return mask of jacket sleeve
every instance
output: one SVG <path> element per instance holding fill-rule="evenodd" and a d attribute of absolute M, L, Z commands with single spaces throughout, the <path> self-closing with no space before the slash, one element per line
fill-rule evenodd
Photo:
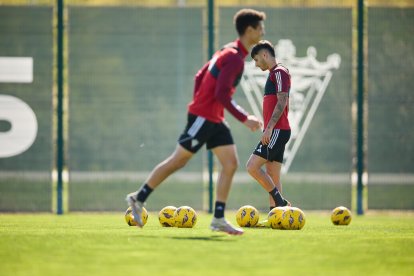
<path fill-rule="evenodd" d="M 233 85 L 236 81 L 237 77 L 242 74 L 244 65 L 242 59 L 234 54 L 225 57 L 222 61 L 222 64 L 219 76 L 218 77 L 216 86 L 215 95 L 216 99 L 238 120 L 242 122 L 247 120 L 248 113 L 231 98 L 231 92 L 235 89 Z"/>
<path fill-rule="evenodd" d="M 288 73 L 283 70 L 277 70 L 273 73 L 273 77 L 272 75 L 275 84 L 276 92 L 289 92 L 291 83 L 290 78 Z"/>

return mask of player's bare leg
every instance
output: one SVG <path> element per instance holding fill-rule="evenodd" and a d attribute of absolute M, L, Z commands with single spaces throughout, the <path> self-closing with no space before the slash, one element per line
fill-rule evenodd
<path fill-rule="evenodd" d="M 276 187 L 279 191 L 281 194 L 282 192 L 282 186 L 280 180 L 281 164 L 277 162 L 266 162 L 265 164 L 266 172 L 272 179 Z M 266 219 L 259 221 L 256 226 L 257 227 L 270 227 L 270 226 L 267 219 Z M 273 207 L 271 206 L 276 206 L 276 204 L 272 196 L 270 194 L 269 197 L 269 201 L 270 211 Z"/>
<path fill-rule="evenodd" d="M 267 160 L 259 156 L 252 154 L 249 159 L 246 165 L 246 168 L 248 172 L 265 190 L 269 192 L 275 202 L 278 201 L 277 206 L 286 206 L 289 202 L 284 199 L 281 195 L 279 190 L 278 190 L 276 185 L 271 177 L 267 172 L 263 170 L 262 166 L 269 162 Z"/>
<path fill-rule="evenodd" d="M 169 176 L 173 173 L 186 165 L 193 155 L 194 154 L 185 149 L 180 145 L 178 144 L 174 152 L 166 159 L 157 165 L 152 171 L 145 182 L 148 187 L 152 192 L 155 188 L 159 185 Z M 142 213 L 142 209 L 144 205 L 145 200 L 139 200 L 138 191 L 126 195 L 126 200 L 129 206 L 131 207 L 134 219 L 136 222 L 138 227 L 142 227 L 143 223 L 141 217 Z M 146 187 L 142 187 L 141 189 L 146 189 Z"/>
<path fill-rule="evenodd" d="M 215 155 L 218 159 L 221 165 L 221 170 L 217 182 L 217 188 L 216 199 L 219 201 L 226 202 L 228 197 L 234 175 L 238 167 L 239 163 L 238 159 L 235 145 L 228 145 L 224 146 L 217 147 L 212 150 Z"/>
<path fill-rule="evenodd" d="M 266 162 L 265 166 L 266 170 L 266 173 L 272 178 L 273 182 L 279 191 L 282 192 L 282 186 L 280 180 L 281 170 L 282 164 L 278 162 L 274 161 L 272 162 Z"/>
<path fill-rule="evenodd" d="M 282 164 L 278 162 L 274 161 L 272 162 L 267 162 L 265 163 L 266 173 L 269 175 L 279 192 L 282 193 L 282 185 L 280 180 L 281 170 Z M 257 225 L 257 227 L 270 227 L 266 218 L 265 220 L 259 221 Z M 270 208 L 274 208 L 271 206 L 276 206 L 276 204 L 272 196 L 270 194 L 269 197 L 269 204 Z M 287 204 L 290 206 L 290 203 Z"/>
<path fill-rule="evenodd" d="M 157 165 L 152 171 L 149 175 L 145 182 L 153 189 L 160 185 L 166 178 L 178 170 L 184 167 L 192 157 L 194 154 L 183 147 L 179 144 L 177 144 L 175 151 L 166 159 Z"/>
<path fill-rule="evenodd" d="M 275 161 L 271 162 L 267 162 L 265 165 L 267 174 L 272 178 L 273 182 L 280 193 L 283 193 L 282 189 L 283 189 L 281 181 L 281 173 L 282 163 Z M 269 206 L 276 206 L 276 204 L 271 196 L 270 197 L 270 201 L 271 205 Z M 291 206 L 291 204 L 288 200 L 288 206 Z"/>
<path fill-rule="evenodd" d="M 281 194 L 282 192 L 282 187 L 280 179 L 281 170 L 282 164 L 274 161 L 275 162 L 267 162 L 265 163 L 266 173 L 272 178 L 273 182 Z M 269 206 L 276 206 L 276 204 L 273 199 L 272 196 L 269 195 Z"/>
<path fill-rule="evenodd" d="M 263 170 L 262 166 L 269 162 L 265 159 L 259 156 L 252 154 L 249 159 L 246 165 L 246 168 L 248 172 L 265 190 L 269 192 L 270 191 L 276 186 L 273 181 L 271 177 Z"/>
<path fill-rule="evenodd" d="M 228 196 L 231 186 L 233 178 L 238 166 L 238 160 L 237 153 L 235 145 L 218 146 L 212 150 L 217 157 L 222 167 L 217 182 L 216 203 L 226 203 Z M 243 230 L 239 228 L 232 226 L 224 217 L 224 206 L 223 209 L 223 217 L 213 217 L 210 227 L 213 231 L 218 231 L 225 232 L 232 235 L 239 235 L 243 234 Z"/>

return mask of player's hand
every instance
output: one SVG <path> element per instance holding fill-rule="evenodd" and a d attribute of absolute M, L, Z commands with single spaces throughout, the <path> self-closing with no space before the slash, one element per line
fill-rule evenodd
<path fill-rule="evenodd" d="M 244 123 L 251 131 L 255 131 L 262 128 L 262 123 L 257 117 L 253 115 L 249 115 L 247 119 Z"/>
<path fill-rule="evenodd" d="M 271 142 L 270 141 L 272 133 L 272 129 L 266 128 L 264 132 L 263 133 L 261 140 L 262 144 L 267 145 Z"/>

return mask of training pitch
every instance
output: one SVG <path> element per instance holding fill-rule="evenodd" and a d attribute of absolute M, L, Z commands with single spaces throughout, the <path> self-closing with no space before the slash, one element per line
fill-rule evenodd
<path fill-rule="evenodd" d="M 246 228 L 244 236 L 229 236 L 225 234 L 211 232 L 208 228 L 212 216 L 199 211 L 197 225 L 192 229 L 164 228 L 159 225 L 157 213 L 151 213 L 147 224 L 142 230 L 125 224 L 123 212 L 106 214 L 98 213 L 73 213 L 60 216 L 49 214 L 0 214 L 0 275 L 199 275 L 375 275 L 414 275 L 414 213 L 393 213 L 369 214 L 359 217 L 354 215 L 350 226 L 334 226 L 330 220 L 330 212 L 309 212 L 305 210 L 306 224 L 302 230 L 291 231 L 262 228 Z M 227 218 L 235 224 L 235 212 L 227 212 Z M 261 220 L 266 216 L 261 213 Z"/>

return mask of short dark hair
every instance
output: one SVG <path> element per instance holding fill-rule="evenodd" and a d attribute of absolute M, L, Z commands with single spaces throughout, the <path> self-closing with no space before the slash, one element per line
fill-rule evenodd
<path fill-rule="evenodd" d="M 275 57 L 275 51 L 273 46 L 272 43 L 266 40 L 261 40 L 255 45 L 253 47 L 251 51 L 251 57 L 253 58 L 263 49 L 267 50 L 272 56 L 273 57 Z"/>
<path fill-rule="evenodd" d="M 265 20 L 266 16 L 264 12 L 262 12 L 252 9 L 241 9 L 235 14 L 234 19 L 234 23 L 236 27 L 236 29 L 239 35 L 243 35 L 248 27 L 250 26 L 256 29 L 259 24 L 259 22 Z"/>

